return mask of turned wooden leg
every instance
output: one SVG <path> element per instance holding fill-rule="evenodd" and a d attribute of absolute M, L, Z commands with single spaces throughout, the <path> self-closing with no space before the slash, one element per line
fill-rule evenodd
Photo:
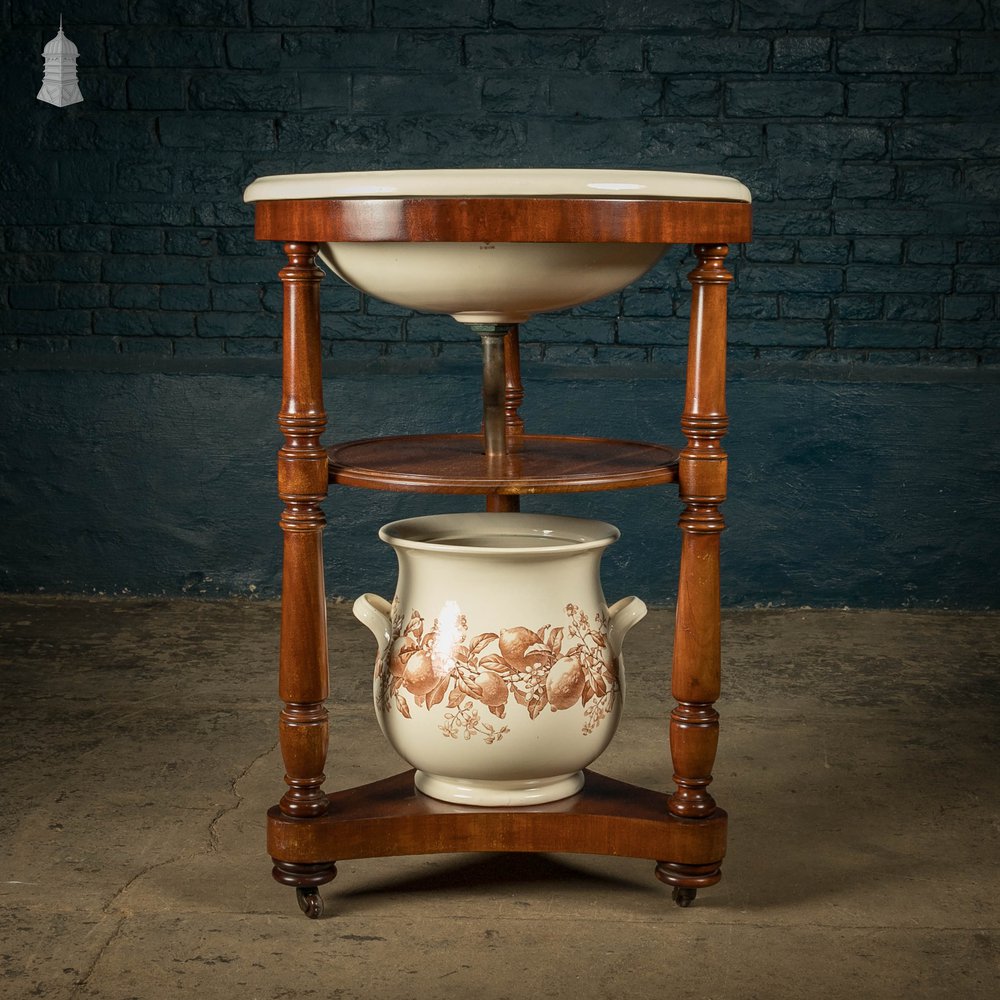
<path fill-rule="evenodd" d="M 511 325 L 504 341 L 504 366 L 505 378 L 504 401 L 507 447 L 510 452 L 521 450 L 524 433 L 524 422 L 519 413 L 519 408 L 525 395 L 521 379 L 519 337 L 519 325 Z"/>
<path fill-rule="evenodd" d="M 322 787 L 328 742 L 328 666 L 322 537 L 325 519 L 319 505 L 328 491 L 328 459 L 319 439 L 327 423 L 322 398 L 319 323 L 319 283 L 324 273 L 315 265 L 316 244 L 290 243 L 285 246 L 289 264 L 279 272 L 284 288 L 283 349 L 283 397 L 278 422 L 285 440 L 278 457 L 278 491 L 284 506 L 280 521 L 284 536 L 279 692 L 284 704 L 279 723 L 280 746 L 286 771 L 287 790 L 279 803 L 281 812 L 290 817 L 307 818 L 323 815 L 330 803 Z M 333 878 L 335 871 L 331 863 L 300 865 L 276 861 L 274 875 L 279 881 L 315 892 L 315 886 Z"/>
<path fill-rule="evenodd" d="M 687 442 L 679 461 L 680 497 L 685 506 L 679 522 L 682 538 L 672 676 L 672 694 L 677 703 L 670 717 L 670 743 L 676 788 L 669 800 L 669 809 L 675 816 L 695 819 L 711 815 L 717 806 L 709 790 L 718 741 L 718 714 L 713 706 L 719 695 L 721 667 L 719 537 L 725 525 L 719 508 L 726 496 L 726 456 L 720 444 L 727 428 L 725 401 L 726 293 L 731 276 L 725 269 L 726 245 L 699 245 L 694 248 L 699 263 L 691 273 L 693 304 L 691 319 L 685 407 L 681 423 Z M 677 887 L 691 890 L 713 883 L 719 879 L 718 865 L 684 865 L 661 862 L 656 872 L 661 879 Z M 677 899 L 684 906 L 691 898 Z"/>

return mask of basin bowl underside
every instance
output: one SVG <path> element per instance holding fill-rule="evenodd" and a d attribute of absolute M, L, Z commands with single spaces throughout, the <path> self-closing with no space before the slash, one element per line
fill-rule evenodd
<path fill-rule="evenodd" d="M 463 323 L 510 324 L 525 322 L 532 314 L 562 309 L 602 297 L 628 285 L 650 269 L 662 255 L 666 247 L 658 244 L 591 243 L 451 243 L 447 242 L 397 243 L 340 242 L 320 244 L 320 258 L 343 280 L 376 298 L 420 312 L 448 314 Z"/>

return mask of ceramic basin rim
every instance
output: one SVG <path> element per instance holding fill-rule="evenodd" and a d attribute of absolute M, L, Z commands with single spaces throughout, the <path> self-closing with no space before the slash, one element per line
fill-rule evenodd
<path fill-rule="evenodd" d="M 539 558 L 577 553 L 608 547 L 620 538 L 620 529 L 607 522 L 564 515 L 544 515 L 524 513 L 475 512 L 477 513 L 427 515 L 402 519 L 388 523 L 379 529 L 379 538 L 394 548 L 443 553 L 456 556 L 480 557 L 487 553 L 496 557 L 527 556 Z M 556 544 L 509 546 L 454 544 L 447 541 L 449 537 L 467 539 L 476 532 L 465 527 L 470 521 L 478 523 L 482 534 L 541 539 L 545 537 L 544 531 L 562 540 Z"/>
<path fill-rule="evenodd" d="M 546 198 L 592 198 L 722 200 L 751 203 L 750 190 L 737 179 L 727 175 L 671 171 L 599 168 L 472 168 L 372 171 L 326 172 L 268 175 L 255 179 L 244 191 L 244 202 L 325 198 L 349 200 L 356 199 L 525 197 Z"/>

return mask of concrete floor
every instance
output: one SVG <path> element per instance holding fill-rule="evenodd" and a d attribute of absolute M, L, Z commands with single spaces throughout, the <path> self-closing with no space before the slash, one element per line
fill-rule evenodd
<path fill-rule="evenodd" d="M 299 914 L 292 891 L 272 882 L 263 843 L 264 813 L 283 789 L 276 733 L 277 608 L 272 604 L 9 598 L 0 600 L 0 711 L 5 733 L 0 750 L 0 997 L 168 1000 L 175 997 L 500 998 L 543 997 L 732 1000 L 799 998 L 995 998 L 1000 970 L 1000 615 L 750 610 L 726 616 L 723 733 L 713 790 L 732 818 L 724 880 L 685 910 L 675 907 L 648 862 L 587 856 L 453 855 L 345 862 L 324 894 L 329 918 L 313 923 Z M 342 604 L 330 609 L 334 689 L 329 789 L 354 785 L 402 769 L 378 732 L 367 697 L 374 643 Z M 667 788 L 665 658 L 672 616 L 656 611 L 628 636 L 629 693 L 622 727 L 597 769 L 639 784 Z"/>

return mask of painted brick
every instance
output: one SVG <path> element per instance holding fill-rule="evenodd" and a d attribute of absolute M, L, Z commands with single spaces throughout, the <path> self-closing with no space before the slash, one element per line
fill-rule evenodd
<path fill-rule="evenodd" d="M 300 27 L 363 27 L 369 24 L 368 0 L 250 0 L 251 21 L 254 25 Z"/>
<path fill-rule="evenodd" d="M 282 33 L 257 31 L 258 32 L 228 32 L 224 40 L 228 66 L 239 69 L 274 70 L 281 66 L 282 50 Z"/>
<path fill-rule="evenodd" d="M 221 73 L 193 77 L 190 86 L 191 105 L 193 109 L 240 111 L 270 110 L 279 111 L 298 108 L 299 100 L 298 81 L 294 75 Z M 343 83 L 344 95 L 340 106 L 346 106 L 346 77 Z"/>
<path fill-rule="evenodd" d="M 580 67 L 587 72 L 617 71 L 640 71 L 643 67 L 643 45 L 641 37 L 635 35 L 602 33 L 598 35 L 583 36 Z"/>
<path fill-rule="evenodd" d="M 451 28 L 460 27 L 485 27 L 489 19 L 489 0 L 465 0 L 461 3 L 456 3 L 452 0 L 420 0 L 419 4 L 408 0 L 377 0 L 374 6 L 374 26 L 405 27 L 436 27 L 445 25 Z"/>
<path fill-rule="evenodd" d="M 779 296 L 781 319 L 828 319 L 832 313 L 832 299 L 827 296 L 804 294 L 788 294 Z"/>
<path fill-rule="evenodd" d="M 779 313 L 778 308 L 778 295 L 773 295 L 746 293 L 741 292 L 740 294 L 732 297 L 729 302 L 728 315 L 733 318 L 748 319 L 776 319 Z"/>
<path fill-rule="evenodd" d="M 719 81 L 707 79 L 668 79 L 665 84 L 664 99 L 665 114 L 673 117 L 690 116 L 698 116 L 716 118 L 720 115 L 722 107 L 722 87 Z"/>
<path fill-rule="evenodd" d="M 174 0 L 135 0 L 128 5 L 131 23 L 138 24 L 169 25 L 178 24 L 196 26 L 204 24 L 235 25 L 245 25 L 247 21 L 245 4 L 240 0 L 187 0 L 182 7 Z"/>
<path fill-rule="evenodd" d="M 519 75 L 507 77 L 487 77 L 484 81 L 481 99 L 483 110 L 491 112 L 522 113 L 535 113 L 544 112 L 548 103 L 548 92 L 547 81 Z"/>
<path fill-rule="evenodd" d="M 917 322 L 935 322 L 939 319 L 941 312 L 941 296 L 910 293 L 905 295 L 891 294 L 885 296 L 884 315 L 887 320 L 909 320 Z"/>
<path fill-rule="evenodd" d="M 72 281 L 91 282 L 99 280 L 101 271 L 100 258 L 87 254 L 74 254 L 69 256 L 59 255 L 53 262 L 51 272 L 52 277 L 60 281 Z"/>
<path fill-rule="evenodd" d="M 803 3 L 798 0 L 740 0 L 740 11 L 739 28 L 744 29 L 806 29 L 824 27 L 849 29 L 856 28 L 859 22 L 860 0 L 813 0 L 809 3 Z"/>
<path fill-rule="evenodd" d="M 651 116 L 657 113 L 661 104 L 662 88 L 660 81 L 631 75 L 602 74 L 598 76 L 553 77 L 550 84 L 550 104 L 553 111 L 562 114 L 570 114 L 593 118 Z"/>
<path fill-rule="evenodd" d="M 616 344 L 612 345 L 598 345 L 595 350 L 594 361 L 597 365 L 622 366 L 630 367 L 647 363 L 649 359 L 649 349 L 644 347 L 633 347 Z"/>
<path fill-rule="evenodd" d="M 220 112 L 200 112 L 181 116 L 165 115 L 159 118 L 160 139 L 163 147 L 204 149 L 206 137 L 210 137 L 213 148 L 223 150 L 243 150 L 255 152 L 273 150 L 276 145 L 275 127 L 272 119 L 255 116 L 240 115 L 236 117 Z"/>
<path fill-rule="evenodd" d="M 929 348 L 935 345 L 936 324 L 918 324 L 911 322 L 889 322 L 883 321 L 876 323 L 836 321 L 834 334 L 836 347 L 848 348 Z"/>
<path fill-rule="evenodd" d="M 174 357 L 218 358 L 225 354 L 226 342 L 221 340 L 204 339 L 193 337 L 174 340 Z"/>
<path fill-rule="evenodd" d="M 959 42 L 959 71 L 965 73 L 995 73 L 1000 72 L 1000 45 L 995 34 L 991 34 L 988 38 L 982 38 L 964 37 Z M 1000 21 L 996 21 L 994 26 L 1000 26 Z"/>
<path fill-rule="evenodd" d="M 832 196 L 835 179 L 839 173 L 835 165 L 828 163 L 808 163 L 791 160 L 780 165 L 776 196 L 783 199 L 828 199 Z"/>
<path fill-rule="evenodd" d="M 907 242 L 907 262 L 914 264 L 951 264 L 956 261 L 958 248 L 957 243 L 954 239 L 945 239 L 929 238 L 927 239 L 912 239 Z"/>
<path fill-rule="evenodd" d="M 13 0 L 11 7 L 11 18 L 14 25 L 33 24 L 47 28 L 54 24 L 58 26 L 60 15 L 67 12 L 65 0 Z M 128 0 L 89 0 L 84 4 L 73 5 L 73 22 L 83 24 L 122 24 L 128 21 Z"/>
<path fill-rule="evenodd" d="M 170 165 L 159 162 L 124 162 L 117 165 L 117 185 L 119 190 L 132 193 L 169 194 L 173 188 L 173 169 Z"/>
<path fill-rule="evenodd" d="M 59 229 L 59 245 L 62 250 L 71 252 L 82 251 L 110 251 L 110 231 L 102 227 L 76 226 L 67 226 Z"/>
<path fill-rule="evenodd" d="M 775 240 L 763 239 L 754 241 L 746 247 L 745 255 L 747 260 L 754 262 L 772 262 L 789 263 L 793 261 L 795 254 L 795 242 L 791 240 Z"/>
<path fill-rule="evenodd" d="M 521 32 L 502 31 L 498 32 L 467 34 L 464 39 L 465 52 L 469 67 L 476 69 L 516 69 L 523 72 L 524 67 L 573 70 L 580 67 L 582 59 L 581 42 L 578 35 L 535 32 L 529 35 Z"/>
<path fill-rule="evenodd" d="M 86 337 L 74 338 L 69 341 L 68 348 L 70 354 L 74 356 L 107 357 L 122 354 L 121 338 L 91 335 Z"/>
<path fill-rule="evenodd" d="M 272 338 L 247 336 L 229 339 L 222 342 L 227 356 L 244 358 L 248 357 L 261 358 L 273 358 L 277 361 L 280 352 L 278 340 Z"/>
<path fill-rule="evenodd" d="M 836 315 L 843 320 L 875 320 L 882 317 L 884 308 L 884 296 L 876 294 L 855 295 L 851 294 L 841 294 L 836 301 Z"/>
<path fill-rule="evenodd" d="M 277 341 L 280 337 L 273 317 L 265 314 L 249 314 L 245 312 L 227 312 L 214 310 L 198 313 L 194 319 L 198 337 L 242 338 L 253 337 Z"/>
<path fill-rule="evenodd" d="M 664 36 L 650 38 L 648 44 L 649 65 L 652 71 L 659 73 L 677 73 L 766 72 L 770 46 L 766 39 L 741 36 L 700 37 L 696 36 Z"/>
<path fill-rule="evenodd" d="M 955 291 L 959 294 L 990 292 L 1000 292 L 1000 270 L 995 267 L 979 267 L 962 264 L 955 269 Z"/>
<path fill-rule="evenodd" d="M 151 284 L 122 284 L 110 286 L 110 305 L 116 309 L 133 310 L 152 310 L 157 308 L 159 304 L 159 286 Z"/>
<path fill-rule="evenodd" d="M 884 129 L 872 125 L 850 124 L 813 123 L 789 125 L 776 124 L 767 126 L 767 142 L 769 154 L 774 158 L 793 157 L 804 159 L 827 160 L 835 153 L 834 159 L 866 159 L 882 157 L 886 150 L 886 135 Z"/>
<path fill-rule="evenodd" d="M 803 36 L 793 35 L 776 38 L 773 44 L 773 68 L 775 72 L 825 72 L 831 68 L 831 40 L 829 36 Z"/>
<path fill-rule="evenodd" d="M 944 3 L 939 0 L 880 0 L 874 3 L 868 3 L 865 12 L 865 26 L 869 28 L 898 30 L 923 29 L 974 29 L 984 27 L 984 12 L 980 0 L 950 0 Z"/>
<path fill-rule="evenodd" d="M 194 335 L 194 321 L 190 315 L 159 310 L 147 311 L 116 309 L 94 311 L 94 333 L 101 336 L 137 337 L 144 336 L 183 337 Z"/>
<path fill-rule="evenodd" d="M 910 115 L 917 116 L 959 117 L 967 120 L 981 118 L 994 122 L 1000 113 L 1000 87 L 994 86 L 986 87 L 979 81 L 947 80 L 919 80 L 909 84 L 907 90 L 907 110 Z"/>
<path fill-rule="evenodd" d="M 998 185 L 998 175 L 1000 175 L 996 164 L 990 163 L 983 164 L 967 164 L 964 173 L 964 201 L 981 201 L 985 203 L 996 203 L 1000 192 Z"/>
<path fill-rule="evenodd" d="M 432 116 L 419 116 L 400 119 L 397 123 L 393 152 L 404 159 L 395 161 L 397 166 L 416 166 L 440 161 L 441 153 L 453 148 L 455 135 L 462 135 L 464 159 L 469 165 L 494 165 L 501 150 L 506 159 L 529 147 L 526 124 L 520 119 L 465 117 L 443 118 Z M 507 162 L 513 167 L 520 164 Z"/>
<path fill-rule="evenodd" d="M 36 310 L 46 310 L 58 308 L 58 285 L 54 283 L 40 283 L 27 285 L 12 285 L 9 290 L 9 301 L 12 309 Z"/>
<path fill-rule="evenodd" d="M 348 118 L 326 119 L 314 114 L 303 116 L 285 116 L 278 124 L 278 143 L 281 151 L 311 150 L 334 150 L 349 163 L 356 158 L 362 162 L 366 159 L 371 163 L 378 163 L 393 143 L 389 125 L 383 121 Z M 342 169 L 351 169 L 345 165 Z"/>
<path fill-rule="evenodd" d="M 965 239 L 959 246 L 959 260 L 964 263 L 983 264 L 1000 264 L 1000 239 Z"/>
<path fill-rule="evenodd" d="M 205 281 L 205 265 L 203 261 L 180 258 L 170 258 L 160 255 L 141 256 L 135 255 L 122 256 L 112 255 L 105 258 L 102 265 L 102 280 L 111 283 L 148 283 L 152 282 L 165 283 L 196 284 Z"/>
<path fill-rule="evenodd" d="M 608 24 L 608 5 L 598 0 L 501 0 L 495 0 L 493 7 L 493 16 L 496 24 L 518 28 L 606 28 Z"/>
<path fill-rule="evenodd" d="M 453 115 L 478 110 L 482 81 L 478 76 L 459 74 L 423 74 L 419 76 L 359 73 L 354 76 L 352 106 L 357 113 L 376 113 L 398 115 L 424 111 L 434 107 L 448 108 Z"/>
<path fill-rule="evenodd" d="M 133 354 L 154 355 L 160 357 L 172 357 L 174 350 L 175 340 L 170 337 L 161 337 L 151 336 L 146 338 L 125 337 L 121 338 L 121 349 L 124 354 Z"/>
<path fill-rule="evenodd" d="M 964 321 L 960 323 L 947 322 L 942 325 L 941 346 L 945 347 L 987 349 L 1000 348 L 1000 321 L 970 322 Z"/>
<path fill-rule="evenodd" d="M 927 159 L 970 157 L 1000 157 L 1000 124 L 984 122 L 978 123 L 967 123 L 957 122 L 920 125 L 902 125 L 893 131 L 893 153 L 898 158 Z"/>
<path fill-rule="evenodd" d="M 652 122 L 642 129 L 642 147 L 639 154 L 640 161 L 649 166 L 656 164 L 665 169 L 682 169 L 682 164 L 713 159 L 717 163 L 719 157 L 748 157 L 759 155 L 763 145 L 763 129 L 755 125 L 724 123 L 717 125 L 682 122 Z M 672 161 L 676 166 L 665 166 Z"/>
<path fill-rule="evenodd" d="M 761 321 L 737 319 L 729 324 L 729 342 L 734 346 L 744 345 L 806 347 L 823 347 L 827 345 L 828 337 L 825 323 L 818 320 L 781 319 L 774 321 Z"/>
<path fill-rule="evenodd" d="M 350 78 L 344 74 L 316 73 L 305 73 L 299 75 L 300 97 L 302 109 L 318 109 L 347 110 L 350 103 Z"/>
<path fill-rule="evenodd" d="M 952 71 L 956 64 L 956 44 L 954 39 L 947 37 L 922 37 L 891 35 L 860 35 L 838 41 L 836 62 L 837 68 L 841 73 L 927 73 Z"/>
<path fill-rule="evenodd" d="M 853 292 L 950 292 L 952 284 L 952 269 L 944 266 L 910 266 L 902 265 L 890 268 L 863 264 L 851 264 L 846 270 L 846 290 Z"/>
<path fill-rule="evenodd" d="M 28 253 L 35 254 L 59 249 L 59 231 L 54 228 L 22 227 L 7 227 L 4 236 L 7 251 L 13 253 Z M 79 249 L 93 249 L 90 247 L 82 247 Z"/>
<path fill-rule="evenodd" d="M 134 29 L 114 29 L 106 34 L 105 44 L 109 66 L 134 67 L 175 67 L 179 69 L 189 69 L 199 67 L 214 67 L 224 65 L 223 35 L 216 30 L 200 30 L 178 29 L 166 33 L 160 30 Z"/>
<path fill-rule="evenodd" d="M 863 239 L 853 240 L 853 261 L 860 263 L 870 263 L 899 264 L 902 258 L 902 241 L 898 239 Z"/>
<path fill-rule="evenodd" d="M 892 166 L 878 164 L 867 166 L 844 165 L 840 171 L 835 182 L 835 190 L 838 197 L 847 199 L 858 198 L 870 199 L 875 198 L 888 199 L 892 197 L 896 182 L 896 171 Z"/>
<path fill-rule="evenodd" d="M 157 254 L 162 251 L 164 240 L 164 234 L 162 229 L 131 227 L 125 228 L 114 228 L 111 233 L 113 254 Z"/>
<path fill-rule="evenodd" d="M 850 250 L 850 243 L 846 240 L 838 240 L 824 239 L 820 240 L 807 238 L 798 240 L 799 260 L 803 263 L 834 264 L 845 264 L 849 258 Z"/>
<path fill-rule="evenodd" d="M 175 71 L 164 72 L 156 71 L 131 75 L 127 79 L 126 87 L 128 106 L 137 109 L 182 109 L 187 105 L 184 90 L 184 78 Z"/>
<path fill-rule="evenodd" d="M 901 202 L 912 204 L 963 201 L 961 175 L 957 167 L 946 165 L 920 165 L 903 167 L 899 175 L 899 192 Z"/>
<path fill-rule="evenodd" d="M 675 308 L 674 292 L 672 290 L 648 289 L 637 288 L 633 286 L 625 290 L 622 294 L 622 311 L 624 316 L 633 317 L 665 317 L 673 315 Z"/>
<path fill-rule="evenodd" d="M 325 72 L 357 68 L 425 71 L 432 67 L 437 72 L 459 68 L 461 61 L 461 37 L 445 32 L 397 31 L 343 31 L 329 34 L 299 33 L 285 35 L 283 64 L 288 68 L 321 70 Z"/>
<path fill-rule="evenodd" d="M 196 256 L 213 256 L 216 251 L 216 238 L 228 234 L 220 234 L 212 230 L 188 230 L 168 229 L 165 234 L 165 251 L 171 255 Z M 224 249 L 223 252 L 231 252 Z"/>
<path fill-rule="evenodd" d="M 946 320 L 978 321 L 994 319 L 994 301 L 992 296 L 987 294 L 955 295 L 946 296 L 943 300 L 943 315 Z"/>
<path fill-rule="evenodd" d="M 110 288 L 104 284 L 76 283 L 59 285 L 59 307 L 66 309 L 89 309 L 107 307 L 110 303 Z"/>
<path fill-rule="evenodd" d="M 904 107 L 903 83 L 884 80 L 873 82 L 850 83 L 847 87 L 847 100 L 848 114 L 852 117 L 896 118 L 902 115 Z"/>
<path fill-rule="evenodd" d="M 164 285 L 160 293 L 160 309 L 191 312 L 198 311 L 204 311 L 210 309 L 210 296 L 209 287 L 202 285 Z"/>
<path fill-rule="evenodd" d="M 259 284 L 242 284 L 244 285 L 212 286 L 210 290 L 211 308 L 226 312 L 244 311 L 257 313 L 264 310 L 263 301 L 264 287 Z"/>
<path fill-rule="evenodd" d="M 740 287 L 756 292 L 763 291 L 785 292 L 790 291 L 832 293 L 840 291 L 843 287 L 843 271 L 839 268 L 817 265 L 779 265 L 750 264 L 741 269 L 739 277 Z"/>
<path fill-rule="evenodd" d="M 563 313 L 552 313 L 536 321 L 544 324 L 544 335 L 547 343 L 580 343 L 611 344 L 614 339 L 614 321 L 605 317 L 596 317 L 576 316 Z"/>

